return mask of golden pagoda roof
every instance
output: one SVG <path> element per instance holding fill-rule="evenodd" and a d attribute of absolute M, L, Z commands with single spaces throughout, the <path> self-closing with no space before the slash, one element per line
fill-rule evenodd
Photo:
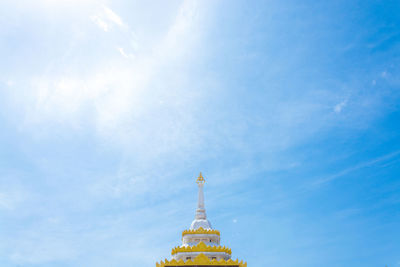
<path fill-rule="evenodd" d="M 207 245 L 203 242 L 201 242 L 194 246 L 178 247 L 176 247 L 172 249 L 171 255 L 173 255 L 179 252 L 224 252 L 230 255 L 232 254 L 231 249 L 224 246 L 213 246 Z"/>
<path fill-rule="evenodd" d="M 219 236 L 220 236 L 220 232 L 218 230 L 210 229 L 205 229 L 202 227 L 197 228 L 199 229 L 194 229 L 184 230 L 182 233 L 182 238 L 184 235 L 193 234 L 215 234 Z"/>
<path fill-rule="evenodd" d="M 237 259 L 234 261 L 230 259 L 228 260 L 224 260 L 222 259 L 218 261 L 216 259 L 210 260 L 207 256 L 202 253 L 192 260 L 190 259 L 186 261 L 184 261 L 181 259 L 178 261 L 174 259 L 170 261 L 169 262 L 166 258 L 164 263 L 162 260 L 160 263 L 156 263 L 156 267 L 180 266 L 232 266 L 243 267 L 247 267 L 247 263 L 242 263 L 244 262 Z"/>

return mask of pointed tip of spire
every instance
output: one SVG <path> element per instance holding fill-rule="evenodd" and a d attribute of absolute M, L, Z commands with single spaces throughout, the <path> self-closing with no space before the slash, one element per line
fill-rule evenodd
<path fill-rule="evenodd" d="M 200 172 L 199 177 L 198 177 L 196 182 L 198 183 L 196 184 L 204 184 L 205 182 L 205 180 L 202 174 L 202 172 Z"/>

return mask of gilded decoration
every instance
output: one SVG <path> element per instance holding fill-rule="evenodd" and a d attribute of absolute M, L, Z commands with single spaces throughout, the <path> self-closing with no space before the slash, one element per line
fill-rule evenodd
<path fill-rule="evenodd" d="M 156 267 L 181 266 L 232 266 L 243 267 L 247 267 L 247 263 L 243 263 L 243 261 L 239 261 L 237 258 L 235 261 L 231 260 L 232 259 L 226 260 L 222 259 L 218 261 L 216 259 L 210 260 L 208 257 L 201 253 L 196 258 L 192 260 L 190 259 L 186 261 L 184 261 L 181 259 L 178 261 L 174 259 L 170 261 L 169 262 L 166 258 L 164 263 L 162 260 L 160 263 L 156 263 Z"/>
<path fill-rule="evenodd" d="M 184 230 L 182 233 L 182 238 L 184 235 L 193 234 L 215 234 L 219 236 L 220 236 L 220 232 L 217 230 L 209 229 L 205 229 L 201 227 L 200 228 L 193 230 L 194 229 L 188 230 Z"/>
<path fill-rule="evenodd" d="M 196 182 L 199 184 L 204 184 L 205 182 L 205 180 L 201 172 L 200 171 L 199 177 L 198 177 Z"/>
<path fill-rule="evenodd" d="M 225 246 L 214 246 L 206 245 L 205 243 L 201 242 L 194 246 L 178 247 L 176 247 L 172 249 L 171 255 L 177 254 L 179 252 L 224 252 L 230 255 L 232 253 L 230 248 L 226 248 Z"/>

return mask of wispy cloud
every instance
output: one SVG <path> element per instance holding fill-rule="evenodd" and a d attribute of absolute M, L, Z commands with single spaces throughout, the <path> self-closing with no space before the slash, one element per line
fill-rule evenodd
<path fill-rule="evenodd" d="M 192 112 L 195 105 L 190 91 L 182 93 L 183 88 L 177 87 L 184 74 L 166 75 L 162 71 L 171 64 L 185 64 L 187 52 L 195 43 L 191 35 L 195 31 L 200 18 L 197 13 L 198 4 L 184 1 L 179 8 L 176 16 L 157 41 L 149 44 L 150 53 L 129 54 L 118 42 L 113 42 L 111 49 L 117 49 L 120 54 L 133 60 L 121 62 L 120 57 L 113 55 L 108 58 L 112 62 L 111 66 L 101 60 L 97 66 L 82 73 L 69 69 L 56 74 L 48 72 L 30 77 L 23 83 L 18 84 L 17 89 L 3 92 L 17 113 L 22 117 L 18 126 L 21 131 L 30 133 L 40 139 L 45 139 L 59 129 L 65 129 L 69 131 L 94 133 L 95 137 L 111 146 L 120 150 L 122 154 L 128 153 L 132 160 L 140 160 L 143 166 L 147 166 L 147 160 L 168 153 L 179 153 L 183 158 L 187 151 L 198 149 L 200 144 Z M 168 178 L 155 174 L 140 174 L 138 170 L 132 170 L 128 163 L 122 163 L 118 174 L 102 177 L 90 186 L 89 190 L 105 196 L 124 195 L 142 191 L 147 192 L 150 186 Z M 109 12 L 103 9 L 98 18 L 110 18 L 108 22 L 123 27 L 124 23 Z M 174 84 L 166 91 L 153 83 Z M 129 44 L 132 35 L 127 25 L 128 30 L 120 33 L 127 36 Z M 133 155 L 138 153 L 141 155 L 140 159 Z M 25 97 L 21 98 L 22 93 Z"/>
<path fill-rule="evenodd" d="M 134 59 L 135 57 L 135 55 L 130 53 L 129 54 L 125 52 L 124 48 L 120 47 L 117 47 L 117 49 L 123 57 L 130 59 Z"/>
<path fill-rule="evenodd" d="M 379 163 L 387 161 L 393 158 L 394 158 L 400 154 L 400 151 L 397 151 L 390 153 L 374 159 L 364 162 L 360 163 L 356 165 L 345 169 L 335 174 L 319 179 L 311 184 L 314 186 L 318 186 L 326 183 L 331 182 L 344 176 L 352 172 L 365 168 L 372 166 Z"/>
<path fill-rule="evenodd" d="M 28 83 L 29 90 L 17 89 L 8 93 L 14 103 L 22 104 L 25 108 L 24 126 L 31 129 L 30 125 L 53 123 L 72 126 L 77 130 L 82 121 L 88 118 L 82 114 L 92 114 L 90 119 L 94 121 L 95 129 L 100 136 L 133 131 L 125 127 L 138 127 L 131 124 L 142 123 L 140 116 L 156 107 L 150 103 L 155 102 L 161 108 L 170 110 L 172 103 L 154 99 L 158 93 L 152 93 L 153 89 L 148 87 L 148 82 L 157 77 L 158 80 L 167 80 L 172 78 L 163 76 L 159 69 L 169 64 L 171 60 L 178 60 L 185 61 L 184 54 L 191 42 L 190 37 L 194 24 L 197 23 L 194 17 L 196 5 L 185 1 L 179 9 L 178 14 L 172 23 L 164 33 L 160 41 L 148 44 L 151 53 L 141 54 L 128 53 L 124 47 L 131 47 L 132 34 L 130 30 L 120 33 L 128 38 L 128 43 L 120 45 L 118 40 L 113 47 L 124 57 L 135 60 L 126 64 L 114 58 L 108 59 L 113 62 L 112 66 L 105 66 L 104 62 L 100 61 L 98 66 L 82 74 L 73 70 L 59 74 L 45 73 L 43 75 L 31 77 Z M 114 25 L 121 27 L 126 27 L 121 18 L 109 8 L 103 6 L 99 13 L 92 17 L 100 27 L 107 31 Z M 24 99 L 18 98 L 22 90 L 25 95 Z"/>
<path fill-rule="evenodd" d="M 349 100 L 346 99 L 342 101 L 334 106 L 334 109 L 333 109 L 335 113 L 341 113 L 341 112 L 346 105 L 347 105 L 347 101 Z"/>
<path fill-rule="evenodd" d="M 118 26 L 119 27 L 123 27 L 125 26 L 121 18 L 121 17 L 108 7 L 107 6 L 103 6 L 96 14 L 91 16 L 92 21 L 97 24 L 100 28 L 106 32 L 110 31 L 114 25 Z"/>

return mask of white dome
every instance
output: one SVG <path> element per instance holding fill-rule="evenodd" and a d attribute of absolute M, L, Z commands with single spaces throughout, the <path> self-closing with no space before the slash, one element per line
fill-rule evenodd
<path fill-rule="evenodd" d="M 212 229 L 211 223 L 206 219 L 195 219 L 192 223 L 190 229 L 196 230 L 197 229 L 201 227 L 204 229 Z"/>

